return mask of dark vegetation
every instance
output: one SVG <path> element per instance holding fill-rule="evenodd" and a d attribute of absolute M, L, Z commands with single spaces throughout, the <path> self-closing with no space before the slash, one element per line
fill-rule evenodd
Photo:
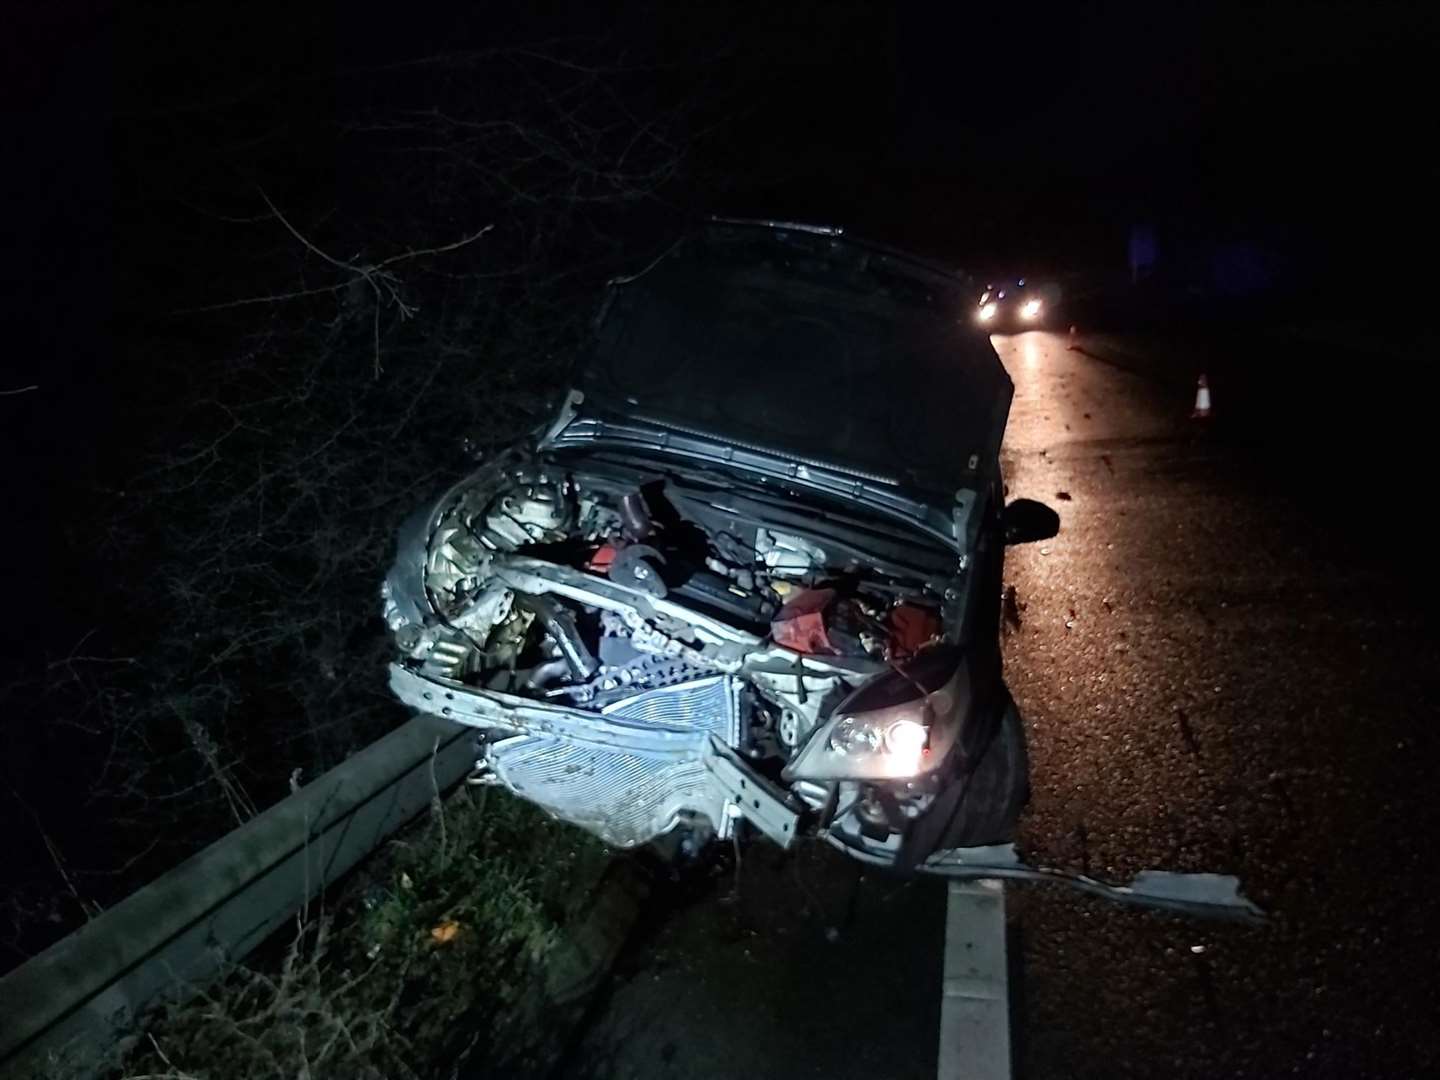
<path fill-rule="evenodd" d="M 175 3 L 86 16 L 55 13 L 17 31 L 12 60 L 42 109 L 15 137 L 46 188 L 26 200 L 34 258 L 6 264 L 6 293 L 37 340 L 0 388 L 41 383 L 41 391 L 0 398 L 11 461 L 3 495 L 20 527 L 0 687 L 6 737 L 0 800 L 11 828 L 0 901 L 0 966 L 12 966 L 404 719 L 386 691 L 378 587 L 398 520 L 474 460 L 544 420 L 564 388 L 609 275 L 640 268 L 700 212 L 755 208 L 742 192 L 796 182 L 816 166 L 789 146 L 799 116 L 847 126 L 868 94 L 865 74 L 836 87 L 834 70 L 886 38 L 888 21 L 855 4 L 826 11 L 835 35 L 822 40 L 787 15 L 638 5 L 620 20 L 584 5 L 442 14 L 319 5 L 217 12 L 211 5 Z M 784 109 L 774 107 L 780 83 L 803 83 L 812 70 L 823 76 Z"/>
<path fill-rule="evenodd" d="M 15 480 L 17 496 L 43 515 L 23 479 L 54 497 L 48 526 L 34 538 L 53 574 L 23 585 L 16 609 L 42 613 L 20 633 L 19 666 L 1 681 L 7 732 L 2 798 L 11 832 L 0 917 L 4 964 L 13 964 L 404 719 L 387 694 L 377 588 L 397 521 L 468 461 L 541 421 L 564 383 L 607 276 L 643 257 L 686 216 L 670 203 L 697 143 L 699 105 L 722 117 L 724 94 L 696 95 L 704 64 L 721 61 L 712 44 L 689 50 L 685 67 L 668 66 L 654 46 L 586 26 L 558 41 L 512 19 L 464 34 L 447 25 L 408 26 L 392 40 L 321 7 L 287 12 L 282 33 L 258 12 L 221 19 L 202 5 L 179 5 L 92 27 L 91 68 L 105 144 L 89 187 L 58 167 L 54 218 L 72 227 L 53 274 L 29 288 L 75 288 L 62 274 L 88 259 L 100 355 L 83 357 L 59 324 L 60 363 L 45 370 L 43 393 L 3 398 L 8 434 L 27 441 L 19 458 L 49 471 Z M 71 242 L 91 224 L 88 252 Z"/>
<path fill-rule="evenodd" d="M 609 857 L 595 840 L 499 790 L 463 788 L 443 803 L 437 798 L 427 819 L 378 850 L 359 871 L 312 902 L 257 952 L 210 984 L 157 1003 L 109 1053 L 98 1073 L 116 1080 L 192 1080 L 288 1077 L 422 1078 L 458 1075 L 542 1076 L 555 1055 L 553 1022 L 561 1008 L 547 992 L 552 972 L 576 964 L 576 951 L 567 952 L 561 937 L 572 920 L 582 919 Z M 22 1074 L 29 1080 L 70 1080 L 97 1075 L 97 1068 L 61 1055 Z"/>

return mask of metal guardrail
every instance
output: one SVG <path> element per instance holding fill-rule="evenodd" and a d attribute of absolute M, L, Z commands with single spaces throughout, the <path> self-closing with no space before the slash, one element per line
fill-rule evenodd
<path fill-rule="evenodd" d="M 326 885 L 336 880 L 426 807 L 438 789 L 442 793 L 461 781 L 473 764 L 472 729 L 429 715 L 410 721 L 219 840 L 0 979 L 0 1075 L 26 1075 L 25 1069 L 42 1070 L 48 1060 L 60 1060 L 78 1071 L 100 1060 L 145 1008 L 168 992 L 184 997 L 251 952 Z"/>

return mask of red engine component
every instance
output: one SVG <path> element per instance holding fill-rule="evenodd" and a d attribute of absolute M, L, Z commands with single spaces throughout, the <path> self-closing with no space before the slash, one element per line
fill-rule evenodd
<path fill-rule="evenodd" d="M 585 568 L 589 572 L 603 574 L 607 573 L 617 554 L 617 549 L 614 545 L 607 543 L 597 549 L 590 559 Z"/>
<path fill-rule="evenodd" d="M 914 654 L 941 635 L 942 624 L 938 613 L 927 607 L 901 603 L 890 609 L 888 647 L 892 659 L 903 659 Z"/>
<path fill-rule="evenodd" d="M 789 598 L 771 623 L 772 638 L 777 644 L 801 653 L 820 655 L 834 655 L 836 651 L 827 634 L 825 622 L 825 610 L 834 601 L 835 589 L 809 589 L 798 591 Z"/>

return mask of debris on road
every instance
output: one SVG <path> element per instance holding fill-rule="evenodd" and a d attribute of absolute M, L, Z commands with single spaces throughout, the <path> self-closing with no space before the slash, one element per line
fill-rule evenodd
<path fill-rule="evenodd" d="M 1209 419 L 1211 415 L 1211 393 L 1206 375 L 1202 374 L 1198 378 L 1195 402 L 1191 417 L 1198 420 Z"/>
<path fill-rule="evenodd" d="M 431 929 L 430 934 L 433 941 L 438 944 L 445 944 L 454 940 L 459 934 L 461 930 L 460 924 L 453 920 L 445 920 Z"/>
<path fill-rule="evenodd" d="M 1002 599 L 1003 625 L 1014 630 L 1020 629 L 1022 625 L 1022 619 L 1021 614 L 1026 606 L 1018 601 L 1018 595 L 1016 586 L 1012 584 L 1005 587 Z"/>
<path fill-rule="evenodd" d="M 920 867 L 921 872 L 952 878 L 990 878 L 1063 884 L 1120 903 L 1172 911 L 1197 916 L 1258 923 L 1268 920 L 1265 912 L 1241 893 L 1238 879 L 1231 875 L 1142 870 L 1126 884 L 1114 884 L 1081 874 L 1027 864 L 1021 859 L 1014 844 L 944 851 L 933 856 Z"/>

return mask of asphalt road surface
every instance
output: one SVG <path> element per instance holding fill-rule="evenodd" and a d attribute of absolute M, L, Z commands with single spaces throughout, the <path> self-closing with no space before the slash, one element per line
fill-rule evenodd
<path fill-rule="evenodd" d="M 1423 1076 L 1440 1071 L 1440 882 L 1432 852 L 1440 832 L 1440 653 L 1406 561 L 1426 562 L 1425 547 L 1356 526 L 1372 508 L 1360 490 L 1297 474 L 1297 453 L 1267 454 L 1277 440 L 1192 423 L 1184 377 L 1067 349 L 1064 337 L 1037 332 L 994 340 L 1017 386 L 1004 456 L 1010 495 L 1040 498 L 1060 511 L 1063 531 L 1053 541 L 1010 550 L 1006 578 L 1017 589 L 1006 639 L 1007 677 L 1027 723 L 1034 787 L 1020 842 L 1031 860 L 1121 879 L 1143 868 L 1232 872 L 1274 918 L 1264 929 L 1211 923 L 1123 908 L 1052 886 L 1010 888 L 1016 1075 L 1028 1077 Z M 938 881 L 890 882 L 816 847 L 785 859 L 759 845 L 689 902 L 655 914 L 564 1067 L 565 1075 L 614 1078 L 933 1077 L 945 888 Z"/>

